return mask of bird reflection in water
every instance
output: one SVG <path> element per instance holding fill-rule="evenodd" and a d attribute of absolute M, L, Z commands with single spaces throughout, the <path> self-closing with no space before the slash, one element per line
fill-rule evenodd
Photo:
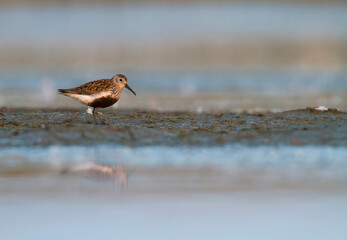
<path fill-rule="evenodd" d="M 107 165 L 92 163 L 85 163 L 80 165 L 72 167 L 67 168 L 62 171 L 62 174 L 69 174 L 81 176 L 81 177 L 96 180 L 112 180 L 114 179 L 118 186 L 122 188 L 126 187 L 128 183 L 128 178 L 133 171 L 133 170 L 127 173 L 124 168 L 120 165 Z"/>

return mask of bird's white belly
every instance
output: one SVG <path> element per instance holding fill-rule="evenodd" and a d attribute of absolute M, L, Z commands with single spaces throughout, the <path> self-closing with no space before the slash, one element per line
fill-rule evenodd
<path fill-rule="evenodd" d="M 91 104 L 93 102 L 97 99 L 101 98 L 105 98 L 112 97 L 112 92 L 108 91 L 104 91 L 106 92 L 102 92 L 90 95 L 71 94 L 68 95 L 73 98 L 74 98 L 79 101 L 87 105 Z"/>

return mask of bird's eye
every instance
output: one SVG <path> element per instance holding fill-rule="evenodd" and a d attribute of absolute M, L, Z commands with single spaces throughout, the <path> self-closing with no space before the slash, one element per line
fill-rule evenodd
<path fill-rule="evenodd" d="M 119 80 L 122 82 L 122 79 Z"/>

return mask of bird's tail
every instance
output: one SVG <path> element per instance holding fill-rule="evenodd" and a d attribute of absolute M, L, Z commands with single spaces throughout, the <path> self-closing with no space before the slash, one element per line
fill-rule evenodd
<path fill-rule="evenodd" d="M 66 93 L 66 89 L 58 89 L 57 92 L 58 94 L 62 94 Z"/>
<path fill-rule="evenodd" d="M 59 91 L 56 93 L 66 95 L 72 94 L 74 94 L 78 93 L 77 89 L 76 88 L 73 88 L 69 89 L 60 89 L 56 90 Z"/>

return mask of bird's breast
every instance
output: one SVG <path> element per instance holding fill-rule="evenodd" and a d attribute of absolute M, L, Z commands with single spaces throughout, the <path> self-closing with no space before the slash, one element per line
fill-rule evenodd
<path fill-rule="evenodd" d="M 114 96 L 110 95 L 108 96 L 104 96 L 98 97 L 89 102 L 88 105 L 95 108 L 104 108 L 109 107 L 116 103 L 118 100 L 118 98 Z"/>

